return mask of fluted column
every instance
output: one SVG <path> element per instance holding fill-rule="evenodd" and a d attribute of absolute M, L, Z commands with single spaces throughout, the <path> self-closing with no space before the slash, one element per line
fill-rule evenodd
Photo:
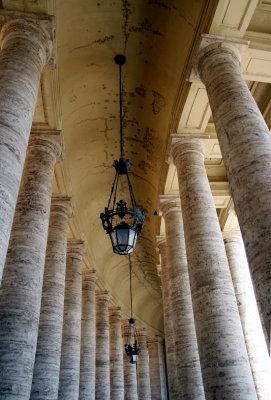
<path fill-rule="evenodd" d="M 171 153 L 177 169 L 185 238 L 194 315 L 203 380 L 206 399 L 212 399 L 216 398 L 229 400 L 244 399 L 256 399 L 256 394 L 248 359 L 242 328 L 221 231 L 216 211 L 204 164 L 204 154 L 200 140 L 192 137 L 192 135 L 171 135 L 173 143 Z"/>
<path fill-rule="evenodd" d="M 138 338 L 141 348 L 137 365 L 138 392 L 138 400 L 151 400 L 150 374 L 149 367 L 149 360 L 147 344 L 147 332 L 144 328 L 138 331 Z"/>
<path fill-rule="evenodd" d="M 96 400 L 110 400 L 110 359 L 109 336 L 109 324 L 108 303 L 110 299 L 109 292 L 105 290 L 101 290 L 96 292 L 96 373 L 95 396 Z"/>
<path fill-rule="evenodd" d="M 66 262 L 67 236 L 67 230 L 68 220 L 72 217 L 73 211 L 70 198 L 60 198 L 52 198 L 46 255 L 44 275 L 38 338 L 31 392 L 31 400 L 57 399 L 58 394 L 62 333 L 64 301 Z"/>
<path fill-rule="evenodd" d="M 62 150 L 59 132 L 51 135 L 35 134 L 31 135 L 19 194 L 18 198 L 3 278 L 2 287 L 0 291 L 0 366 L 1 373 L 0 386 L 0 397 L 7 399 L 29 399 L 30 395 L 38 331 L 44 267 L 50 211 L 52 184 L 55 163 L 60 159 Z"/>
<path fill-rule="evenodd" d="M 96 358 L 95 354 L 96 338 L 96 318 L 95 295 L 95 288 L 98 276 L 95 270 L 91 271 L 83 272 L 82 289 L 82 312 L 81 335 L 81 352 L 80 375 L 79 400 L 95 400 L 95 362 Z"/>
<path fill-rule="evenodd" d="M 160 196 L 160 209 L 165 220 L 165 224 L 167 251 L 167 259 L 170 284 L 171 301 L 173 313 L 172 314 L 175 344 L 176 363 L 177 373 L 177 381 L 175 389 L 177 398 L 194 399 L 205 399 L 201 371 L 197 341 L 194 319 L 192 302 L 188 272 L 188 268 L 183 227 L 183 222 L 180 204 L 180 199 L 174 197 Z"/>
<path fill-rule="evenodd" d="M 161 400 L 168 400 L 167 380 L 166 375 L 165 356 L 164 346 L 164 342 L 162 338 L 158 336 L 157 338 L 158 340 L 158 352 L 159 358 L 160 374 L 161 394 Z"/>
<path fill-rule="evenodd" d="M 0 284 L 2 277 L 12 224 L 26 153 L 42 70 L 48 63 L 53 53 L 54 28 L 53 17 L 21 13 L 1 10 L 0 15 L 1 28 L 0 37 L 1 50 L 0 55 L 0 178 Z"/>
<path fill-rule="evenodd" d="M 127 340 L 127 336 L 129 327 L 128 319 L 122 321 L 123 346 L 123 358 L 124 380 L 124 399 L 127 400 L 138 400 L 137 379 L 137 377 L 136 364 L 132 364 L 130 363 L 125 351 L 125 344 Z"/>
<path fill-rule="evenodd" d="M 228 259 L 235 292 L 245 339 L 250 363 L 253 376 L 257 393 L 258 400 L 267 400 L 271 394 L 270 389 L 270 381 L 268 376 L 268 372 L 266 367 L 268 355 L 263 353 L 261 337 L 262 334 L 260 321 L 255 318 L 255 312 L 257 313 L 256 303 L 252 304 L 250 298 L 254 294 L 250 284 L 250 276 L 246 257 L 241 235 L 238 231 L 236 232 L 224 232 L 223 235 L 226 252 Z"/>
<path fill-rule="evenodd" d="M 85 251 L 85 246 L 83 241 L 73 241 L 68 243 L 67 249 L 65 292 L 64 308 L 63 329 L 62 339 L 61 358 L 59 384 L 58 400 L 78 400 L 79 392 L 80 368 L 80 349 L 81 331 L 82 275 L 82 262 Z"/>
<path fill-rule="evenodd" d="M 123 348 L 121 326 L 121 318 L 122 316 L 120 307 L 109 308 L 110 335 L 110 400 L 124 400 L 124 384 L 123 361 Z"/>
<path fill-rule="evenodd" d="M 158 338 L 156 337 L 148 337 L 147 344 L 148 342 L 149 364 L 150 375 L 151 395 L 151 399 L 154 400 L 161 400 L 162 398 L 161 386 L 160 367 L 159 353 L 158 346 Z"/>
<path fill-rule="evenodd" d="M 171 287 L 169 269 L 169 265 L 167 261 L 167 254 L 166 241 L 165 237 L 157 237 L 157 245 L 161 258 L 161 279 L 162 287 L 163 303 L 164 325 L 165 337 L 166 349 L 167 371 L 169 391 L 169 396 L 171 400 L 176 398 L 177 374 L 176 362 L 175 345 L 173 323 L 173 313 L 171 301 Z"/>
<path fill-rule="evenodd" d="M 201 50 L 197 57 L 197 69 L 206 88 L 216 129 L 223 160 L 225 165 L 237 216 L 240 224 L 257 299 L 260 304 L 267 334 L 270 342 L 271 316 L 271 183 L 271 168 L 270 164 L 271 150 L 271 138 L 269 130 L 259 109 L 241 73 L 240 64 L 241 56 L 239 50 L 247 47 L 247 42 L 234 39 L 230 42 L 219 37 L 205 35 Z"/>

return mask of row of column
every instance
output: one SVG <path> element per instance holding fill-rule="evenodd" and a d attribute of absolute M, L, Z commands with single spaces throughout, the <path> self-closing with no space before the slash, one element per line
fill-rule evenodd
<path fill-rule="evenodd" d="M 93 271 L 84 273 L 82 282 L 82 260 L 85 253 L 85 247 L 82 241 L 67 242 L 67 232 L 68 220 L 74 215 L 70 198 L 51 198 L 52 183 L 55 162 L 61 159 L 62 149 L 60 133 L 48 134 L 31 134 L 15 215 L 0 294 L 0 314 L 1 318 L 0 335 L 0 363 L 1 369 L 0 392 L 1 398 L 32 399 L 50 399 L 55 398 L 69 400 L 94 398 L 99 399 L 113 398 L 118 399 L 124 398 L 123 350 L 121 328 L 121 312 L 119 308 L 110 308 L 110 325 L 108 317 L 108 304 L 110 297 L 108 291 L 98 291 L 95 298 L 95 286 L 98 275 Z M 142 360 L 138 369 L 138 376 L 142 376 L 141 370 L 147 373 L 149 366 L 145 342 L 142 338 Z M 150 398 L 150 383 L 139 390 L 138 399 Z M 128 378 L 127 383 L 128 393 L 131 383 Z M 137 385 L 137 376 L 132 383 Z M 110 327 L 110 347 L 109 344 L 109 325 Z"/>
<path fill-rule="evenodd" d="M 189 135 L 178 135 L 172 144 L 171 153 L 178 172 L 180 199 L 175 196 L 160 196 L 160 209 L 165 221 L 165 238 L 158 236 L 158 247 L 161 257 L 161 276 L 164 312 L 169 389 L 171 399 L 184 398 L 191 399 L 195 398 L 210 399 L 216 398 L 235 399 L 267 399 L 268 391 L 263 369 L 255 357 L 255 347 L 245 325 L 244 274 L 246 275 L 245 255 L 242 246 L 241 236 L 226 234 L 224 241 L 221 231 L 204 164 L 204 153 L 201 140 Z"/>
<path fill-rule="evenodd" d="M 169 157 L 176 167 L 179 181 L 180 202 L 175 199 L 161 199 L 161 211 L 165 219 L 166 241 L 159 238 L 158 245 L 161 255 L 162 279 L 169 387 L 171 398 L 195 398 L 194 390 L 197 386 L 201 392 L 196 398 L 243 399 L 267 398 L 259 388 L 261 371 L 252 353 L 253 348 L 244 321 L 244 305 L 242 287 L 242 275 L 245 270 L 244 257 L 240 252 L 240 244 L 236 253 L 236 239 L 223 239 L 204 164 L 204 142 L 194 134 L 173 134 L 170 141 Z M 204 35 L 199 52 L 194 61 L 194 68 L 205 85 L 209 99 L 224 163 L 226 168 L 237 215 L 243 236 L 255 291 L 263 320 L 268 346 L 270 337 L 270 277 L 271 193 L 270 168 L 271 140 L 269 130 L 242 76 L 240 69 L 240 51 L 247 43 L 237 40 L 231 40 Z M 193 325 L 194 317 L 195 331 L 185 340 L 188 321 Z M 193 366 L 194 379 L 193 385 L 185 384 L 186 380 L 193 382 L 188 370 Z M 190 347 L 192 360 L 187 355 Z M 231 270 L 228 263 L 225 247 L 227 251 Z M 173 356 L 172 347 L 177 351 Z"/>

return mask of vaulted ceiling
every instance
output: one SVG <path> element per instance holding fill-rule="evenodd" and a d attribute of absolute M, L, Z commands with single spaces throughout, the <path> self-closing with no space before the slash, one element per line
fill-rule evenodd
<path fill-rule="evenodd" d="M 192 59 L 202 33 L 211 33 L 250 38 L 252 44 L 243 62 L 243 71 L 249 85 L 269 123 L 271 68 L 270 37 L 271 33 L 267 18 L 263 24 L 263 16 L 271 11 L 271 1 L 197 0 L 129 0 L 57 0 L 3 0 L 3 7 L 12 10 L 52 14 L 56 16 L 57 70 L 44 71 L 32 129 L 62 129 L 65 143 L 65 161 L 56 167 L 53 195 L 72 195 L 76 215 L 69 225 L 69 238 L 81 238 L 86 241 L 88 253 L 84 261 L 84 269 L 95 268 L 100 276 L 99 286 L 111 290 L 113 303 L 121 306 L 124 312 L 129 313 L 129 274 L 127 257 L 113 254 L 109 238 L 105 235 L 99 216 L 107 203 L 114 175 L 112 164 L 114 160 L 119 158 L 119 118 L 118 69 L 114 63 L 114 56 L 119 53 L 125 54 L 127 61 L 123 71 L 124 115 L 124 154 L 132 163 L 131 178 L 137 202 L 143 207 L 147 214 L 145 226 L 132 257 L 134 273 L 134 305 L 136 318 L 152 332 L 163 332 L 162 306 L 160 284 L 156 269 L 159 259 L 156 250 L 156 235 L 163 234 L 163 225 L 159 216 L 155 215 L 159 202 L 159 195 L 164 193 L 178 195 L 178 189 L 175 169 L 165 163 L 169 134 L 175 132 L 205 133 L 210 135 L 206 155 L 206 166 L 221 223 L 222 229 L 236 229 L 237 222 L 232 212 L 232 202 L 205 90 L 202 84 L 188 82 Z"/>

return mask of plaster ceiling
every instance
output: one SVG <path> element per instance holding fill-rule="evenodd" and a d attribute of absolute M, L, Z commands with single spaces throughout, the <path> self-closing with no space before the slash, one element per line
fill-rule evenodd
<path fill-rule="evenodd" d="M 131 177 L 137 201 L 147 213 L 144 230 L 138 241 L 133 258 L 134 278 L 134 305 L 136 316 L 158 331 L 163 329 L 160 285 L 156 270 L 158 262 L 155 238 L 157 233 L 158 217 L 153 214 L 157 208 L 161 171 L 165 166 L 164 160 L 170 121 L 179 88 L 186 81 L 184 76 L 197 29 L 202 17 L 202 12 L 207 2 L 198 0 L 161 2 L 149 0 L 133 2 L 123 1 L 90 2 L 84 1 L 74 2 L 58 1 L 56 10 L 59 82 L 66 155 L 64 165 L 69 172 L 72 189 L 72 195 L 80 227 L 88 243 L 90 265 L 97 270 L 102 280 L 106 282 L 112 293 L 123 304 L 128 305 L 129 300 L 128 269 L 128 257 L 113 256 L 110 241 L 102 229 L 99 215 L 107 203 L 114 175 L 112 161 L 119 158 L 118 81 L 118 70 L 112 58 L 119 53 L 126 54 L 127 62 L 123 70 L 124 116 L 124 143 L 125 155 L 132 163 Z"/>

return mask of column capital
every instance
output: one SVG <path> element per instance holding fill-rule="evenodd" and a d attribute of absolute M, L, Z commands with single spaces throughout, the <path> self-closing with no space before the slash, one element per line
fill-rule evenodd
<path fill-rule="evenodd" d="M 189 81 L 192 82 L 201 82 L 200 73 L 199 62 L 204 58 L 209 56 L 212 50 L 228 53 L 237 58 L 240 64 L 242 59 L 248 48 L 249 41 L 244 40 L 231 37 L 226 37 L 217 35 L 209 34 L 203 34 L 202 33 L 198 50 L 193 59 L 192 64 L 192 70 L 190 74 Z"/>
<path fill-rule="evenodd" d="M 81 240 L 72 240 L 67 242 L 67 254 L 72 255 L 76 255 L 82 258 L 86 253 L 86 249 L 85 242 Z"/>
<path fill-rule="evenodd" d="M 163 340 L 165 340 L 160 336 L 156 336 L 159 343 L 162 344 L 163 344 Z"/>
<path fill-rule="evenodd" d="M 147 339 L 148 333 L 148 332 L 146 328 L 139 328 L 137 331 L 138 336 L 142 337 L 146 337 Z"/>
<path fill-rule="evenodd" d="M 156 336 L 149 336 L 148 335 L 147 340 L 148 345 L 151 344 L 158 343 L 158 337 Z"/>
<path fill-rule="evenodd" d="M 160 195 L 159 198 L 159 214 L 160 216 L 164 216 L 169 212 L 173 211 L 174 212 L 181 212 L 181 207 L 180 196 L 178 195 Z"/>
<path fill-rule="evenodd" d="M 109 302 L 111 300 L 111 296 L 109 291 L 105 290 L 99 290 L 95 292 L 96 296 L 96 301 L 101 302 Z"/>
<path fill-rule="evenodd" d="M 2 48 L 3 44 L 9 36 L 18 37 L 26 37 L 30 40 L 39 42 L 44 48 L 46 52 L 45 68 L 50 69 L 54 69 L 56 66 L 56 50 L 55 17 L 50 15 L 42 14 L 35 14 L 16 11 L 0 10 L 0 43 Z"/>
<path fill-rule="evenodd" d="M 74 211 L 72 202 L 71 197 L 61 197 L 55 196 L 57 197 L 52 197 L 51 204 L 51 212 L 60 213 L 64 213 L 66 216 L 67 214 L 68 219 L 73 218 L 74 214 Z"/>
<path fill-rule="evenodd" d="M 83 272 L 82 274 L 82 278 L 84 282 L 92 282 L 96 283 L 99 278 L 97 273 L 95 269 L 91 270 L 88 270 Z"/>
<path fill-rule="evenodd" d="M 121 307 L 111 307 L 110 306 L 109 311 L 110 318 L 114 319 L 116 321 L 121 321 L 122 317 L 122 314 Z"/>
<path fill-rule="evenodd" d="M 228 243 L 235 242 L 241 244 L 242 244 L 242 236 L 240 230 L 235 230 L 237 231 L 228 231 L 222 232 L 224 241 L 225 246 Z"/>
<path fill-rule="evenodd" d="M 64 158 L 64 154 L 63 135 L 61 130 L 32 130 L 30 135 L 29 142 L 29 147 L 39 145 L 48 147 L 56 156 L 56 162 L 61 162 Z"/>
<path fill-rule="evenodd" d="M 156 240 L 157 246 L 156 250 L 161 254 L 164 251 L 166 251 L 166 237 L 161 235 L 160 236 L 156 236 Z"/>
<path fill-rule="evenodd" d="M 201 154 L 204 159 L 204 153 L 205 147 L 208 143 L 209 135 L 206 134 L 178 133 L 171 134 L 169 139 L 168 146 L 166 154 L 166 162 L 169 164 L 174 163 L 176 157 L 182 154 L 189 152 L 197 152 Z"/>
<path fill-rule="evenodd" d="M 86 290 L 94 292 L 95 290 L 96 283 L 98 279 L 98 275 L 96 271 L 97 270 L 87 270 L 89 271 L 84 271 L 82 274 L 82 288 Z"/>

